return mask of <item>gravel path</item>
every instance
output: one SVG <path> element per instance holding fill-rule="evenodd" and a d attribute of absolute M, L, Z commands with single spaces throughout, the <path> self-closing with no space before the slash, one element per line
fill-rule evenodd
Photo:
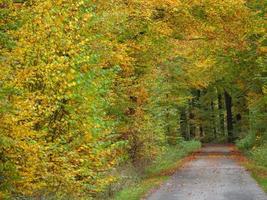
<path fill-rule="evenodd" d="M 195 159 L 188 163 L 160 188 L 149 196 L 146 200 L 267 200 L 267 196 L 245 169 L 236 162 L 234 158 L 237 152 L 235 151 L 233 146 L 225 145 L 226 146 L 214 145 L 210 145 L 205 147 L 197 154 Z"/>

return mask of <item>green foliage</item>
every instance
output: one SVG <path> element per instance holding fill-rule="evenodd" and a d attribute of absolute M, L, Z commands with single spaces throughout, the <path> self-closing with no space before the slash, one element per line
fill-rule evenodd
<path fill-rule="evenodd" d="M 248 134 L 242 139 L 237 141 L 237 147 L 242 150 L 245 151 L 251 150 L 252 148 L 255 144 L 256 138 L 255 134 L 251 133 L 249 134 Z"/>
<path fill-rule="evenodd" d="M 255 147 L 250 153 L 251 156 L 254 161 L 259 165 L 267 167 L 267 146 L 266 144 L 264 145 L 259 147 Z"/>
<path fill-rule="evenodd" d="M 114 171 L 129 162 L 137 169 L 146 168 L 147 176 L 152 176 L 171 166 L 173 162 L 199 146 L 199 142 L 184 142 L 184 140 L 196 139 L 212 142 L 224 141 L 227 136 L 226 125 L 232 124 L 235 138 L 244 138 L 238 143 L 242 149 L 259 148 L 252 153 L 260 163 L 266 162 L 260 155 L 266 151 L 260 147 L 266 142 L 266 74 L 265 59 L 264 4 L 256 1 L 203 1 L 143 0 L 115 1 L 70 0 L 20 1 L 2 0 L 0 4 L 0 121 L 0 198 L 65 199 L 91 199 L 107 192 L 111 185 L 120 181 L 120 174 L 115 175 Z M 229 123 L 224 121 L 227 115 L 223 94 L 227 92 L 231 98 L 232 117 Z M 135 192 L 135 197 L 147 190 L 140 187 Z M 247 130 L 255 134 L 246 137 Z M 149 183 L 146 188 L 154 185 Z"/>

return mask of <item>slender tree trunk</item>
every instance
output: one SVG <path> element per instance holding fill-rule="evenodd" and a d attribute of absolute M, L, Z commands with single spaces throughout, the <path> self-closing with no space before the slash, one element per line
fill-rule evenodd
<path fill-rule="evenodd" d="M 196 106 L 198 109 L 198 114 L 197 112 L 198 117 L 197 115 L 198 120 L 199 124 L 198 122 L 199 130 L 198 128 L 199 132 L 199 137 L 200 139 L 203 135 L 203 129 L 202 125 L 201 114 L 199 112 L 201 107 L 200 103 L 201 104 L 200 100 L 201 94 L 201 90 L 197 90 L 196 95 L 197 99 L 196 97 Z"/>
<path fill-rule="evenodd" d="M 224 119 L 223 106 L 222 99 L 222 95 L 220 94 L 218 94 L 218 102 L 219 114 L 220 126 L 220 130 L 221 134 L 223 134 L 224 136 L 225 132 Z"/>
<path fill-rule="evenodd" d="M 233 142 L 233 124 L 232 107 L 232 98 L 226 90 L 224 93 L 225 99 L 225 103 L 227 115 L 227 124 L 228 138 L 228 142 Z"/>
<path fill-rule="evenodd" d="M 167 108 L 166 111 L 166 116 L 167 128 L 166 130 L 167 142 L 172 145 L 174 141 L 173 140 L 174 138 L 172 137 L 171 130 L 169 122 L 170 118 L 169 108 Z M 169 95 L 167 93 L 166 97 L 167 101 L 169 99 Z"/>
<path fill-rule="evenodd" d="M 187 121 L 186 109 L 185 108 L 181 110 L 180 117 L 180 128 L 181 134 L 185 140 L 189 140 L 187 126 L 188 126 Z"/>
<path fill-rule="evenodd" d="M 214 103 L 215 102 L 211 101 L 211 105 L 212 115 L 212 124 L 213 122 L 212 126 L 213 130 L 214 138 L 217 139 L 216 122 L 216 120 L 214 112 Z"/>
<path fill-rule="evenodd" d="M 202 125 L 201 124 L 200 127 L 200 137 L 203 137 L 204 136 L 203 132 L 204 134 L 203 129 Z"/>
<path fill-rule="evenodd" d="M 195 127 L 194 120 L 195 116 L 193 112 L 194 106 L 193 100 L 192 100 L 188 103 L 190 104 L 189 117 L 189 127 L 190 139 L 195 137 Z"/>

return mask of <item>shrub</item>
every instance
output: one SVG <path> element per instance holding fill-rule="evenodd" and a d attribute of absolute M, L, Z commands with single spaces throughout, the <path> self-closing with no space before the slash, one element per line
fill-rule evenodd
<path fill-rule="evenodd" d="M 254 145 L 255 144 L 255 140 L 256 138 L 254 133 L 250 133 L 242 139 L 238 140 L 236 144 L 239 149 L 245 151 L 247 151 L 251 149 Z"/>
<path fill-rule="evenodd" d="M 253 160 L 255 160 L 256 163 L 262 166 L 263 166 L 267 167 L 267 144 L 264 145 L 259 147 L 255 147 L 251 150 L 250 155 Z"/>

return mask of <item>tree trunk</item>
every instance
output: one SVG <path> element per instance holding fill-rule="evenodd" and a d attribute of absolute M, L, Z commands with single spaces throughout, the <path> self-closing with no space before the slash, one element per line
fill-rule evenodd
<path fill-rule="evenodd" d="M 220 126 L 220 130 L 221 134 L 225 135 L 224 134 L 225 132 L 224 119 L 223 106 L 222 99 L 222 95 L 220 94 L 218 94 L 218 102 L 219 114 Z"/>
<path fill-rule="evenodd" d="M 200 137 L 202 138 L 204 135 L 203 128 L 201 124 L 200 126 Z"/>
<path fill-rule="evenodd" d="M 196 95 L 196 107 L 199 109 L 197 110 L 200 111 L 201 107 L 200 99 L 201 95 L 201 90 L 197 90 Z M 201 117 L 199 112 L 198 113 L 198 117 L 197 115 L 198 119 L 199 124 L 198 122 L 199 130 L 199 137 L 201 138 L 203 135 L 203 130 Z"/>
<path fill-rule="evenodd" d="M 169 108 L 167 108 L 166 111 L 166 119 L 167 125 L 166 132 L 166 136 L 168 144 L 172 145 L 174 141 L 173 140 L 174 138 L 172 137 L 171 130 L 169 122 L 170 122 L 170 117 Z M 167 93 L 166 97 L 167 101 L 169 99 L 169 95 Z"/>
<path fill-rule="evenodd" d="M 181 110 L 180 117 L 180 128 L 181 134 L 185 140 L 189 140 L 187 126 L 188 126 L 187 121 L 186 109 L 185 108 Z"/>
<path fill-rule="evenodd" d="M 211 105 L 212 115 L 212 124 L 213 122 L 212 126 L 213 130 L 214 138 L 217 139 L 216 122 L 216 118 L 214 112 L 215 112 L 214 109 L 214 103 L 215 102 L 211 101 Z"/>
<path fill-rule="evenodd" d="M 194 107 L 194 103 L 192 99 L 189 103 L 190 104 L 189 108 L 190 106 L 189 111 L 189 127 L 190 139 L 195 137 L 195 126 L 194 122 L 195 116 L 193 112 Z"/>
<path fill-rule="evenodd" d="M 226 90 L 224 93 L 225 99 L 225 103 L 227 115 L 227 126 L 228 138 L 228 142 L 233 142 L 233 124 L 232 107 L 232 98 Z"/>

